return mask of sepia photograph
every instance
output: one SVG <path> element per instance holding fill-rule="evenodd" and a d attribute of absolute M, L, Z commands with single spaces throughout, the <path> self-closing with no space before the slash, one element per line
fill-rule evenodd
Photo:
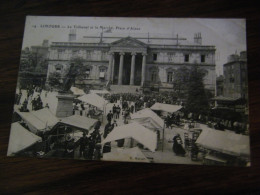
<path fill-rule="evenodd" d="M 7 156 L 17 156 L 43 158 L 55 158 L 85 160 L 118 161 L 149 163 L 159 163 L 250 167 L 250 154 L 248 93 L 246 31 L 246 19 L 163 18 L 82 17 L 27 16 L 25 25 L 13 114 Z"/>

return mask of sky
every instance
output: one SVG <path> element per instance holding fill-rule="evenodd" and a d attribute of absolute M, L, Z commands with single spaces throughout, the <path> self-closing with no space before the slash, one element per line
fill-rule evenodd
<path fill-rule="evenodd" d="M 68 40 L 68 35 L 71 29 L 76 29 L 77 41 L 82 42 L 89 42 L 84 36 L 99 36 L 103 27 L 105 31 L 110 28 L 112 32 L 108 33 L 104 33 L 104 36 L 129 36 L 147 37 L 149 32 L 149 37 L 174 37 L 178 34 L 179 37 L 186 38 L 188 42 L 193 43 L 194 34 L 200 32 L 202 37 L 202 45 L 211 45 L 216 47 L 216 74 L 219 75 L 223 73 L 223 66 L 227 61 L 228 56 L 237 52 L 246 51 L 246 24 L 245 19 L 216 19 L 186 18 L 129 18 L 107 17 L 57 17 L 35 16 L 27 16 L 25 26 L 23 44 L 22 48 L 28 47 L 36 45 L 41 45 L 44 39 L 49 40 L 49 43 L 62 41 L 67 42 Z"/>

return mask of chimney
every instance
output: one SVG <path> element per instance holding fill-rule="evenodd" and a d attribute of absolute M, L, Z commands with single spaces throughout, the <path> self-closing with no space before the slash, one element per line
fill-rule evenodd
<path fill-rule="evenodd" d="M 42 46 L 44 47 L 48 47 L 48 40 L 43 40 Z"/>
<path fill-rule="evenodd" d="M 195 32 L 194 37 L 194 43 L 197 44 L 197 34 Z"/>
<path fill-rule="evenodd" d="M 71 29 L 69 35 L 69 41 L 75 41 L 76 39 L 76 29 Z"/>
<path fill-rule="evenodd" d="M 199 35 L 198 40 L 198 44 L 201 45 L 202 43 L 202 39 L 200 31 L 198 34 Z"/>
<path fill-rule="evenodd" d="M 200 31 L 199 33 L 195 33 L 194 36 L 194 43 L 200 45 L 202 44 L 202 39 Z"/>

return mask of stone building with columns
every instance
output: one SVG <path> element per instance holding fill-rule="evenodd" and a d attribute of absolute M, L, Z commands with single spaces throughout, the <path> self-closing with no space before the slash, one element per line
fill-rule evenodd
<path fill-rule="evenodd" d="M 184 43 L 177 39 L 167 41 L 162 39 L 163 43 L 160 43 L 160 38 L 152 39 L 148 40 L 143 38 L 133 37 L 114 37 L 109 41 L 99 41 L 93 42 L 74 41 L 71 35 L 68 42 L 52 42 L 49 49 L 49 56 L 48 75 L 53 72 L 60 72 L 62 76 L 66 76 L 66 72 L 70 65 L 72 58 L 80 58 L 83 60 L 84 70 L 80 79 L 76 79 L 75 85 L 81 88 L 101 88 L 107 84 L 113 85 L 144 86 L 150 87 L 157 86 L 162 90 L 172 90 L 175 70 L 182 67 L 189 68 L 196 64 L 202 69 L 206 70 L 207 74 L 204 79 L 205 87 L 214 93 L 216 80 L 215 71 L 215 46 L 208 46 L 202 45 L 202 39 L 200 33 L 196 34 L 193 43 Z"/>

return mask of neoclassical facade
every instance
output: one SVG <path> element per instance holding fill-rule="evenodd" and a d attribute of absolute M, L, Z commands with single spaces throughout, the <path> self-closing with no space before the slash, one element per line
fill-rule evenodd
<path fill-rule="evenodd" d="M 177 42 L 177 44 L 157 44 L 147 43 L 132 37 L 125 37 L 109 43 L 101 42 L 94 43 L 76 42 L 69 41 L 67 42 L 52 42 L 49 49 L 49 58 L 48 75 L 53 72 L 59 72 L 64 76 L 65 76 L 73 58 L 80 58 L 83 60 L 84 68 L 83 77 L 77 79 L 76 84 L 82 86 L 82 88 L 89 86 L 101 86 L 107 84 L 108 82 L 113 85 L 151 86 L 155 85 L 160 86 L 160 89 L 165 90 L 172 90 L 175 71 L 179 68 L 184 67 L 190 68 L 191 66 L 198 65 L 207 72 L 204 81 L 205 87 L 213 92 L 215 91 L 215 82 L 216 78 L 215 73 L 215 46 L 206 46 L 202 45 L 198 38 L 194 39 L 194 44 L 181 44 Z"/>

